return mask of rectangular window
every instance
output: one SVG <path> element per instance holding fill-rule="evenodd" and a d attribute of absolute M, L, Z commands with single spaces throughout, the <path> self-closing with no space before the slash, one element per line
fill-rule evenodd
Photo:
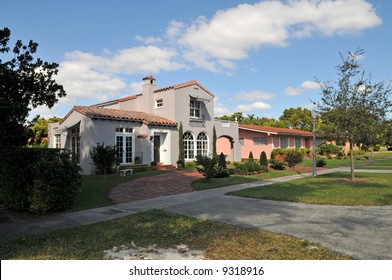
<path fill-rule="evenodd" d="M 125 163 L 131 163 L 132 161 L 132 137 L 130 136 L 126 136 L 125 139 L 126 139 L 125 146 Z"/>
<path fill-rule="evenodd" d="M 120 133 L 133 133 L 133 129 L 132 128 L 128 128 L 118 127 L 115 129 L 115 132 Z"/>
<path fill-rule="evenodd" d="M 190 117 L 196 118 L 200 118 L 201 116 L 200 110 L 201 106 L 201 102 L 196 100 L 191 99 L 190 102 Z"/>
<path fill-rule="evenodd" d="M 295 148 L 301 148 L 302 146 L 301 141 L 302 143 L 301 139 L 302 140 L 300 137 L 296 137 L 295 140 Z"/>
<path fill-rule="evenodd" d="M 123 136 L 116 136 L 116 144 L 117 152 L 117 156 L 119 163 L 124 163 L 123 158 Z"/>
<path fill-rule="evenodd" d="M 55 137 L 55 148 L 61 148 L 61 134 L 56 134 Z"/>
<path fill-rule="evenodd" d="M 162 108 L 163 106 L 163 99 L 160 99 L 156 100 L 156 108 Z"/>
<path fill-rule="evenodd" d="M 288 148 L 288 137 L 280 137 L 280 148 Z"/>
<path fill-rule="evenodd" d="M 254 145 L 267 145 L 267 137 L 254 137 L 253 140 Z"/>
<path fill-rule="evenodd" d="M 115 129 L 116 133 L 115 134 L 115 140 L 117 152 L 117 158 L 119 163 L 122 164 L 132 163 L 133 161 L 133 128 L 121 128 L 121 127 Z"/>
<path fill-rule="evenodd" d="M 239 138 L 239 141 L 240 145 L 244 145 L 244 138 Z"/>
<path fill-rule="evenodd" d="M 80 137 L 78 136 L 72 136 L 71 139 L 71 148 L 74 156 L 77 161 L 80 162 Z"/>

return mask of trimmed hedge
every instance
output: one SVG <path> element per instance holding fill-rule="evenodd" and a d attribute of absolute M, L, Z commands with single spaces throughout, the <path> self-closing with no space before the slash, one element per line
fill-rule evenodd
<path fill-rule="evenodd" d="M 71 207 L 79 192 L 79 186 L 81 182 L 80 168 L 72 157 L 71 153 L 57 149 L 25 148 L 12 148 L 14 149 L 1 150 L 0 154 L 2 158 L 0 162 L 0 202 L 5 207 L 16 210 L 29 211 L 38 214 L 45 214 L 51 212 L 56 212 L 65 210 Z"/>

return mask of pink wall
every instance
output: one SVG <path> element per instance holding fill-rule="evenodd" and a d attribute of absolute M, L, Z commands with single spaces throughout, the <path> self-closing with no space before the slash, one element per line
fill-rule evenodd
<path fill-rule="evenodd" d="M 225 137 L 220 137 L 219 139 L 218 137 L 216 144 L 217 148 L 217 152 L 218 156 L 221 152 L 222 153 L 227 156 L 227 159 L 228 161 L 232 152 L 231 149 L 231 144 L 229 139 Z"/>
<path fill-rule="evenodd" d="M 260 155 L 262 151 L 265 151 L 267 158 L 270 158 L 270 155 L 273 149 L 276 145 L 276 140 L 271 136 L 266 135 L 268 134 L 244 130 L 240 129 L 239 132 L 239 138 L 243 138 L 244 142 L 242 146 L 241 147 L 241 157 L 244 158 L 248 158 L 250 151 L 252 151 L 254 158 L 259 159 Z M 267 137 L 267 145 L 254 145 L 253 140 L 254 137 Z M 279 139 L 277 139 L 278 143 L 279 145 Z"/>
<path fill-rule="evenodd" d="M 239 138 L 243 138 L 244 143 L 241 147 L 241 158 L 248 158 L 250 151 L 252 151 L 254 158 L 259 159 L 261 153 L 263 150 L 266 154 L 269 160 L 271 153 L 274 148 L 280 148 L 280 143 L 279 136 L 275 135 L 269 135 L 265 133 L 251 131 L 240 129 L 239 132 Z M 312 142 L 311 137 L 292 136 L 288 136 L 288 142 L 289 148 L 295 148 L 295 138 L 297 137 L 301 138 L 300 143 L 302 147 L 307 148 L 311 148 Z M 254 137 L 267 137 L 267 145 L 254 145 L 253 140 Z"/>

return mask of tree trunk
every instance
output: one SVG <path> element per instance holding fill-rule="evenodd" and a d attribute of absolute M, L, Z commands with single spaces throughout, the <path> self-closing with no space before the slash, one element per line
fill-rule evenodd
<path fill-rule="evenodd" d="M 354 180 L 355 178 L 354 162 L 353 149 L 353 142 L 350 138 L 350 166 L 351 176 L 351 180 Z"/>

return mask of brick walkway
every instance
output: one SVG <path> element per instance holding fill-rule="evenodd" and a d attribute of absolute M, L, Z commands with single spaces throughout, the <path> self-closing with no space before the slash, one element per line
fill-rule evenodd
<path fill-rule="evenodd" d="M 173 171 L 166 174 L 160 174 L 158 175 L 140 178 L 115 186 L 108 191 L 108 198 L 114 202 L 119 203 L 123 203 L 137 200 L 141 200 L 163 196 L 188 192 L 192 192 L 195 190 L 191 187 L 191 183 L 197 179 L 204 177 L 196 171 Z"/>

